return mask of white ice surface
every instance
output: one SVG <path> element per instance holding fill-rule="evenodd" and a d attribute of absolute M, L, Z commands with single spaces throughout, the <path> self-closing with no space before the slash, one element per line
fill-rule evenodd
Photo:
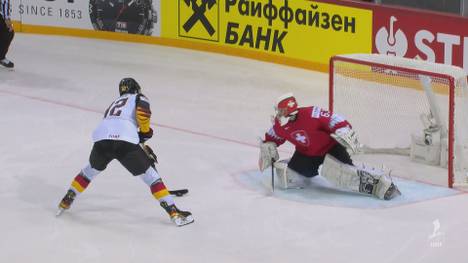
<path fill-rule="evenodd" d="M 295 92 L 300 104 L 327 106 L 327 75 L 288 67 L 220 55 L 166 47 L 85 39 L 17 34 L 8 57 L 16 63 L 15 71 L 0 70 L 0 133 L 2 140 L 0 150 L 0 262 L 86 262 L 344 262 L 467 262 L 466 245 L 468 241 L 468 194 L 461 194 L 382 209 L 368 209 L 330 206 L 325 202 L 305 203 L 279 198 L 264 191 L 255 191 L 239 182 L 238 175 L 256 168 L 258 156 L 257 139 L 270 125 L 269 116 L 277 96 L 289 91 Z M 175 227 L 152 197 L 144 184 L 115 162 L 95 180 L 68 211 L 59 218 L 54 217 L 57 205 L 75 175 L 87 161 L 91 144 L 90 135 L 106 107 L 117 95 L 117 83 L 127 75 L 136 78 L 152 102 L 154 137 L 149 143 L 158 152 L 160 163 L 158 169 L 170 188 L 189 187 L 190 195 L 176 200 L 179 207 L 192 211 L 196 220 L 194 224 L 181 228 Z M 281 154 L 284 158 L 292 149 L 285 146 Z M 440 228 L 434 229 L 434 222 L 440 222 Z"/>

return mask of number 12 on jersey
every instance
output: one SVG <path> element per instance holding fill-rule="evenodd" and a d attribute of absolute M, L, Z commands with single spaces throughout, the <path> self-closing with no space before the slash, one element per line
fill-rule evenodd
<path fill-rule="evenodd" d="M 106 111 L 104 117 L 105 118 L 109 116 L 120 116 L 122 112 L 122 108 L 126 105 L 128 98 L 122 98 L 113 102 Z"/>

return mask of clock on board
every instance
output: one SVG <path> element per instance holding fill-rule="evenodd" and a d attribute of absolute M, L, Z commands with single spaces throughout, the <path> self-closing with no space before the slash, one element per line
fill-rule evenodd
<path fill-rule="evenodd" d="M 89 12 L 92 24 L 95 30 L 130 33 L 131 34 L 151 35 L 155 24 L 157 21 L 157 14 L 152 5 L 152 0 L 90 0 L 89 5 Z"/>

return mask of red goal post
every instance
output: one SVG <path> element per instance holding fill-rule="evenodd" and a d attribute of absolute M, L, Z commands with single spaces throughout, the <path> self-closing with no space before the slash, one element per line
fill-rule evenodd
<path fill-rule="evenodd" d="M 463 185 L 468 182 L 468 89 L 466 72 L 458 67 L 399 57 L 375 54 L 350 54 L 335 56 L 330 59 L 329 76 L 329 109 L 346 117 L 358 133 L 360 140 L 364 145 L 363 153 L 371 153 L 408 155 L 413 163 L 420 163 L 434 167 L 434 174 L 440 173 L 447 177 L 446 184 L 450 187 L 458 184 Z"/>

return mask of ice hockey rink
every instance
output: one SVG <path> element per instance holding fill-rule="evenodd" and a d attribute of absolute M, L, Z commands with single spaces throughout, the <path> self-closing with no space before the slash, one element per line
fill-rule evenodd
<path fill-rule="evenodd" d="M 269 128 L 274 102 L 278 96 L 290 91 L 295 94 L 300 104 L 327 107 L 328 75 L 321 73 L 229 56 L 161 46 L 65 37 L 17 34 L 9 54 L 16 67 L 14 71 L 0 70 L 1 147 L 0 152 L 1 181 L 0 186 L 0 262 L 115 262 L 416 262 L 468 262 L 465 249 L 468 242 L 468 193 L 402 180 L 403 197 L 387 202 L 355 194 L 320 188 L 271 192 L 269 185 L 269 171 L 262 174 L 256 171 L 258 158 L 258 138 Z M 116 160 L 93 181 L 90 186 L 61 217 L 55 218 L 57 206 L 75 175 L 86 164 L 92 144 L 90 136 L 106 108 L 118 94 L 117 84 L 124 77 L 134 77 L 142 86 L 143 92 L 152 102 L 154 137 L 148 142 L 159 156 L 158 170 L 169 188 L 189 188 L 189 195 L 175 199 L 178 206 L 194 213 L 195 223 L 179 228 L 174 226 L 140 179 L 132 177 Z M 279 155 L 286 158 L 293 150 L 285 145 Z"/>

